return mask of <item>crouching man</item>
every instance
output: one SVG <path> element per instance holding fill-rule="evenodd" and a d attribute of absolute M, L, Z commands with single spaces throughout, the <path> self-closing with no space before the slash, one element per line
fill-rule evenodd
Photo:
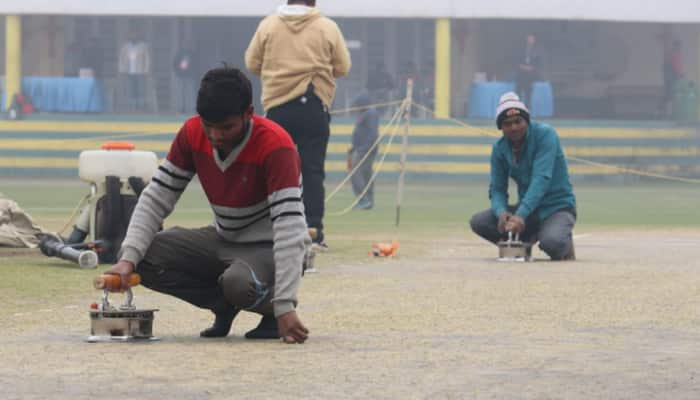
<path fill-rule="evenodd" d="M 121 248 L 120 260 L 107 272 L 124 276 L 134 271 L 141 275 L 143 285 L 153 290 L 180 298 L 198 307 L 210 310 L 215 314 L 214 324 L 200 333 L 203 338 L 228 336 L 234 317 L 243 309 L 263 315 L 260 324 L 245 336 L 252 339 L 281 338 L 287 343 L 304 343 L 309 333 L 295 312 L 304 256 L 310 243 L 301 196 L 300 161 L 292 139 L 280 126 L 253 113 L 251 83 L 239 69 L 224 67 L 208 71 L 202 80 L 197 99 L 197 115 L 185 122 L 173 142 L 167 156 L 140 197 Z M 197 174 L 214 214 L 214 224 L 196 229 L 174 228 L 159 232 L 162 222 L 172 211 L 181 194 Z"/>
<path fill-rule="evenodd" d="M 523 242 L 533 244 L 539 241 L 540 248 L 554 260 L 566 260 L 575 258 L 572 234 L 576 219 L 576 201 L 569 178 L 567 163 L 557 134 L 553 128 L 545 124 L 530 121 L 529 111 L 514 92 L 502 95 L 497 110 L 497 125 L 504 135 L 493 145 L 490 161 L 490 180 L 489 193 L 491 208 L 474 215 L 469 223 L 476 234 L 493 243 L 506 238 L 508 233 L 518 234 Z M 519 200 L 516 206 L 508 206 L 508 177 L 516 181 Z"/>

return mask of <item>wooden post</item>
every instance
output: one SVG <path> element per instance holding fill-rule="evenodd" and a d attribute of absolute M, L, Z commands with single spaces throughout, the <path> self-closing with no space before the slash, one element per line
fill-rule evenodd
<path fill-rule="evenodd" d="M 398 183 L 396 214 L 396 220 L 395 224 L 397 228 L 400 223 L 400 210 L 403 199 L 403 193 L 405 177 L 407 156 L 408 152 L 408 141 L 411 119 L 411 112 L 413 88 L 413 80 L 410 78 L 407 82 L 406 96 L 402 105 L 405 122 L 403 134 L 402 147 L 402 151 L 400 161 L 400 173 Z"/>

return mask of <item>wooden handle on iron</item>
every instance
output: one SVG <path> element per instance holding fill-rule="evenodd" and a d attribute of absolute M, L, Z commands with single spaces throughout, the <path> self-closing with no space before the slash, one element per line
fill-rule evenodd
<path fill-rule="evenodd" d="M 93 283 L 95 289 L 105 289 L 109 291 L 119 291 L 121 288 L 121 276 L 113 274 L 104 274 L 94 278 Z M 139 285 L 141 282 L 141 278 L 139 274 L 135 273 L 130 273 L 128 281 L 128 286 L 133 287 Z"/>
<path fill-rule="evenodd" d="M 318 238 L 318 229 L 316 228 L 308 228 L 308 233 L 312 240 L 314 240 Z"/>

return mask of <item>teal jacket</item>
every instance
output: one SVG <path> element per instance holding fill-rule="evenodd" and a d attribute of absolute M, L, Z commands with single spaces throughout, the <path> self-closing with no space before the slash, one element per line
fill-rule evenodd
<path fill-rule="evenodd" d="M 534 122 L 530 122 L 518 165 L 514 163 L 510 141 L 505 137 L 501 137 L 493 146 L 490 163 L 491 167 L 489 193 L 492 211 L 496 217 L 507 210 L 508 200 L 508 178 L 512 177 L 518 187 L 519 202 L 515 214 L 525 219 L 535 211 L 540 221 L 559 210 L 569 208 L 576 209 L 576 201 L 569 178 L 567 163 L 557 133 L 550 125 Z"/>

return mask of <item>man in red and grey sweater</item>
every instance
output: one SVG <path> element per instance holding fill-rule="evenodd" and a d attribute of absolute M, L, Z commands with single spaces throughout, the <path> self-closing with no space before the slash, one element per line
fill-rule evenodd
<path fill-rule="evenodd" d="M 198 307 L 211 310 L 216 316 L 213 326 L 199 333 L 203 337 L 222 337 L 228 335 L 234 318 L 241 309 L 263 315 L 260 325 L 246 334 L 247 339 L 281 338 L 288 343 L 304 343 L 309 333 L 296 314 L 297 291 L 302 273 L 302 264 L 310 243 L 301 196 L 300 162 L 294 144 L 285 130 L 270 120 L 254 115 L 250 80 L 238 69 L 224 67 L 211 70 L 202 79 L 197 100 L 197 116 L 186 121 L 173 142 L 169 153 L 142 194 L 133 214 L 121 251 L 120 261 L 107 272 L 126 276 L 134 270 L 141 275 L 144 286 L 182 299 Z M 181 194 L 196 173 L 214 212 L 214 224 L 198 229 L 174 228 L 159 232 L 162 222 L 172 211 Z"/>

